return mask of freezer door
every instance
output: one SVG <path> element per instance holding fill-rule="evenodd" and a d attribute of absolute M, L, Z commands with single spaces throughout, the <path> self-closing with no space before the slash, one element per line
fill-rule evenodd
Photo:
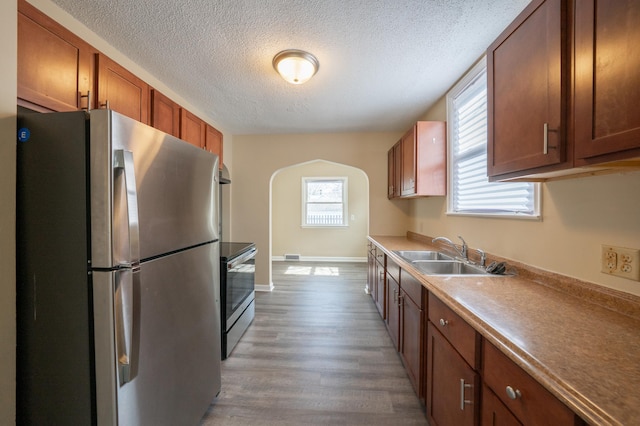
<path fill-rule="evenodd" d="M 148 259 L 166 253 L 218 239 L 218 157 L 183 141 L 109 110 L 91 110 L 90 115 L 90 153 L 92 260 L 92 268 L 107 268 L 135 263 L 137 259 Z"/>
<path fill-rule="evenodd" d="M 94 317 L 97 419 L 99 425 L 178 425 L 197 424 L 221 388 L 220 365 L 219 278 L 218 243 L 211 243 L 140 264 L 139 278 L 131 271 L 94 272 Z"/>

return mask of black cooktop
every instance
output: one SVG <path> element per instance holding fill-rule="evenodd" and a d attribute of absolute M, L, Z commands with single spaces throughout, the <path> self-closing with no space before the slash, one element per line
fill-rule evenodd
<path fill-rule="evenodd" d="M 239 242 L 220 242 L 220 255 L 221 261 L 226 261 L 234 258 L 251 249 L 255 247 L 255 243 Z"/>

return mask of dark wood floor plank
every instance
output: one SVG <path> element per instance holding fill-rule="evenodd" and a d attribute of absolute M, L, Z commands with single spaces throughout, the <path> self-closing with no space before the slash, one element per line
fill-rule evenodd
<path fill-rule="evenodd" d="M 370 297 L 364 293 L 366 277 L 366 263 L 274 262 L 273 267 L 274 292 L 256 294 L 256 318 L 230 356 L 222 363 L 222 390 L 202 420 L 200 426 L 275 425 L 422 425 L 427 424 L 423 408 L 415 394 L 383 323 Z"/>

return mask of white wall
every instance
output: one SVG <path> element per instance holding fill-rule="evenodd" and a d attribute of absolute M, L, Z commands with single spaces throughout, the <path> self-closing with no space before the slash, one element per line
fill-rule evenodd
<path fill-rule="evenodd" d="M 369 192 L 367 177 L 361 170 L 348 166 L 322 161 L 312 161 L 283 169 L 277 172 L 272 180 L 272 255 L 276 257 L 288 254 L 299 254 L 303 257 L 326 258 L 347 258 L 351 260 L 366 259 L 366 247 L 362 242 L 366 239 L 368 228 L 369 204 L 368 196 Z M 347 177 L 347 193 L 348 227 L 302 227 L 302 177 Z"/>
<path fill-rule="evenodd" d="M 453 240 L 461 234 L 470 246 L 481 248 L 493 254 L 536 266 L 540 268 L 629 293 L 640 295 L 640 282 L 600 273 L 601 244 L 605 244 L 640 249 L 640 171 L 630 173 L 567 179 L 542 184 L 542 221 L 529 221 L 510 219 L 495 219 L 446 216 L 446 197 L 436 197 L 411 201 L 409 230 L 430 236 L 447 236 Z M 444 97 L 424 116 L 424 120 L 446 120 L 446 104 Z"/>
<path fill-rule="evenodd" d="M 15 274 L 15 192 L 16 160 L 16 107 L 17 83 L 17 0 L 0 1 L 0 55 L 2 62 L 0 69 L 0 367 L 0 425 L 15 425 L 15 350 L 16 338 L 15 305 L 16 301 L 15 290 L 16 285 Z"/>

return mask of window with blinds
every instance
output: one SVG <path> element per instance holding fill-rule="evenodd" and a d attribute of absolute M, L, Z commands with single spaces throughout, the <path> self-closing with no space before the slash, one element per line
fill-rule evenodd
<path fill-rule="evenodd" d="M 518 182 L 510 183 L 489 182 L 487 176 L 487 85 L 486 60 L 482 59 L 447 95 L 447 118 L 449 125 L 449 187 L 448 214 L 457 214 L 525 217 L 539 219 L 539 184 Z"/>

